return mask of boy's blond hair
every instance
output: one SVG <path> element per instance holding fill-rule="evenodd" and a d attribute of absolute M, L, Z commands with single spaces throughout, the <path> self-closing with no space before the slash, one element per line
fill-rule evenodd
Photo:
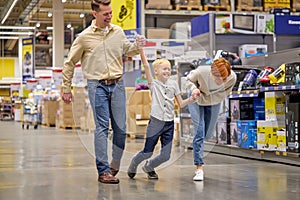
<path fill-rule="evenodd" d="M 155 60 L 152 64 L 154 69 L 158 69 L 161 65 L 162 64 L 166 63 L 167 64 L 170 66 L 171 66 L 171 63 L 166 59 L 159 59 Z"/>

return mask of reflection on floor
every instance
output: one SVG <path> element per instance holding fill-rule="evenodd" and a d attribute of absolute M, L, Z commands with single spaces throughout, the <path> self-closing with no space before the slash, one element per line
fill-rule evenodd
<path fill-rule="evenodd" d="M 66 199 L 74 200 L 99 199 L 186 199 L 231 199 L 276 199 L 280 200 L 285 199 L 297 200 L 300 196 L 300 168 L 298 167 L 260 161 L 250 160 L 209 153 L 205 158 L 205 180 L 201 182 L 191 181 L 194 174 L 193 157 L 193 151 L 174 146 L 171 160 L 160 167 L 157 171 L 160 180 L 148 180 L 146 174 L 144 174 L 139 166 L 138 173 L 135 179 L 128 179 L 126 172 L 129 163 L 133 155 L 143 148 L 144 139 L 127 139 L 126 149 L 122 163 L 121 172 L 117 175 L 121 183 L 117 185 L 108 185 L 97 182 L 97 173 L 94 165 L 93 134 L 83 133 L 76 130 L 67 130 L 50 127 L 39 126 L 37 130 L 32 129 L 26 130 L 21 129 L 21 123 L 8 121 L 0 121 L 0 199 L 6 200 L 25 199 L 61 200 Z M 160 152 L 158 147 L 154 153 Z"/>

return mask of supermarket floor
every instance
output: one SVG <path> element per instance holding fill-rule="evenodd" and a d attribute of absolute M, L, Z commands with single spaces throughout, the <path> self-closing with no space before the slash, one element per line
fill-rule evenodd
<path fill-rule="evenodd" d="M 192 181 L 194 171 L 192 150 L 188 150 L 178 146 L 173 148 L 171 160 L 157 170 L 160 180 L 148 180 L 139 167 L 136 179 L 128 179 L 126 170 L 131 158 L 143 145 L 143 139 L 132 139 L 128 137 L 121 171 L 118 175 L 121 184 L 115 185 L 108 185 L 97 182 L 97 173 L 94 165 L 93 148 L 93 134 L 76 130 L 68 130 L 51 127 L 39 126 L 36 130 L 32 127 L 23 130 L 20 122 L 0 121 L 0 200 L 11 200 L 27 199 L 34 200 L 63 200 L 68 199 L 72 200 L 115 199 L 187 199 L 214 199 L 238 199 L 291 200 L 300 199 L 300 167 L 232 157 L 211 153 L 206 153 L 205 178 L 204 182 L 196 182 Z"/>

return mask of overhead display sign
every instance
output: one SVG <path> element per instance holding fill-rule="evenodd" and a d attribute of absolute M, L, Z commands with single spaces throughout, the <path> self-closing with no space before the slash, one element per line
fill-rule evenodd
<path fill-rule="evenodd" d="M 34 73 L 33 52 L 33 38 L 26 38 L 22 39 L 22 75 L 23 83 L 26 83 L 26 80 L 34 77 Z"/>
<path fill-rule="evenodd" d="M 290 34 L 288 35 L 300 34 L 300 16 L 289 15 L 285 15 L 281 16 L 282 15 L 276 15 L 275 18 L 275 34 Z"/>

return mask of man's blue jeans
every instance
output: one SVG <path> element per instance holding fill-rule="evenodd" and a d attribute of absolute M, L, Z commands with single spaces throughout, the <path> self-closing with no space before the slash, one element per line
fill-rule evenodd
<path fill-rule="evenodd" d="M 111 85 L 106 85 L 101 83 L 97 80 L 88 80 L 88 92 L 91 105 L 94 115 L 94 119 L 96 126 L 94 134 L 94 145 L 96 160 L 96 164 L 99 175 L 107 171 L 110 171 L 110 165 L 108 161 L 108 147 L 107 143 L 109 126 L 109 120 L 111 120 L 111 124 L 113 132 L 112 143 L 113 143 L 112 150 L 112 158 L 114 163 L 119 163 L 114 168 L 119 168 L 120 163 L 123 153 L 125 147 L 126 133 L 126 103 L 125 88 L 122 79 L 119 83 Z"/>
<path fill-rule="evenodd" d="M 141 151 L 135 156 L 134 156 L 132 161 L 137 165 L 141 163 L 143 161 L 149 158 L 153 155 L 153 152 L 158 141 L 160 139 L 161 143 L 161 147 L 160 154 L 154 158 L 149 161 L 148 162 L 148 166 L 154 169 L 156 167 L 170 159 L 174 129 L 174 121 L 161 121 L 153 117 L 150 117 L 150 120 L 148 124 L 146 135 L 146 139 L 144 147 L 145 148 Z"/>
<path fill-rule="evenodd" d="M 193 122 L 194 130 L 193 146 L 194 162 L 195 165 L 203 165 L 204 163 L 204 138 L 208 139 L 212 138 L 213 134 L 214 133 L 216 129 L 216 125 L 220 109 L 220 107 L 221 103 L 215 105 L 207 106 L 202 106 L 198 105 L 195 101 L 195 103 L 192 103 L 188 104 L 189 111 Z"/>

